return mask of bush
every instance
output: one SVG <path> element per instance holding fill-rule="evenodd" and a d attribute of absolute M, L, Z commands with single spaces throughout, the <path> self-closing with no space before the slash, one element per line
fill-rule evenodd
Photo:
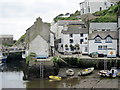
<path fill-rule="evenodd" d="M 95 19 L 91 20 L 91 22 L 117 22 L 117 15 L 118 7 L 120 7 L 120 4 L 116 4 L 118 5 L 113 6 L 112 5 L 109 9 L 95 12 L 95 13 L 92 14 L 95 16 L 100 16 Z"/>

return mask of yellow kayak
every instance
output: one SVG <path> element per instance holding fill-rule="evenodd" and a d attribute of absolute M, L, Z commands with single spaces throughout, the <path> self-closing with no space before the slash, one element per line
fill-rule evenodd
<path fill-rule="evenodd" d="M 61 80 L 62 78 L 58 76 L 49 76 L 50 79 L 55 80 Z"/>

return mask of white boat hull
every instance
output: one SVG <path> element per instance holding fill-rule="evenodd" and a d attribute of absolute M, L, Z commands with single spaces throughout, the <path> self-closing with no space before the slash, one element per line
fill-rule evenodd
<path fill-rule="evenodd" d="M 88 68 L 80 72 L 78 72 L 79 77 L 80 76 L 83 75 L 87 75 L 93 72 L 94 71 L 94 67 L 90 67 L 92 68 Z"/>

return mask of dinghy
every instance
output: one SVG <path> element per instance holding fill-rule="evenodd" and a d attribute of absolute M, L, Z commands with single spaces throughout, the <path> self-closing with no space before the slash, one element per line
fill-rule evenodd
<path fill-rule="evenodd" d="M 116 70 L 116 67 L 112 67 L 111 70 L 103 70 L 99 71 L 98 75 L 99 74 L 101 76 L 110 77 L 114 77 L 114 78 L 118 76 L 120 76 L 120 72 L 117 68 Z"/>
<path fill-rule="evenodd" d="M 66 75 L 69 76 L 73 76 L 74 75 L 74 71 L 72 69 L 68 69 L 67 71 L 66 69 Z"/>
<path fill-rule="evenodd" d="M 118 69 L 117 71 L 116 67 L 112 67 L 110 71 L 109 70 L 107 74 L 106 72 L 106 76 L 109 77 L 115 77 L 113 78 L 117 77 L 118 73 Z"/>
<path fill-rule="evenodd" d="M 78 76 L 85 75 L 87 75 L 93 72 L 94 71 L 94 67 L 90 67 L 92 68 L 83 69 L 85 70 L 78 72 Z"/>
<path fill-rule="evenodd" d="M 98 75 L 105 77 L 106 77 L 106 74 L 110 71 L 108 70 L 103 70 L 99 71 Z"/>
<path fill-rule="evenodd" d="M 61 80 L 62 78 L 58 76 L 49 76 L 50 79 L 55 80 Z"/>

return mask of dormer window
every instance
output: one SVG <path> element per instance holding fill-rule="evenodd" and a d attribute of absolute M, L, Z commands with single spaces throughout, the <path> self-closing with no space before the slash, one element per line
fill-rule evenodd
<path fill-rule="evenodd" d="M 107 38 L 106 36 L 106 41 L 104 42 L 108 43 L 112 43 L 112 39 L 109 35 Z"/>
<path fill-rule="evenodd" d="M 70 37 L 73 37 L 73 34 L 70 34 Z"/>
<path fill-rule="evenodd" d="M 96 37 L 95 39 L 95 43 L 101 43 L 101 38 L 100 37 Z"/>

